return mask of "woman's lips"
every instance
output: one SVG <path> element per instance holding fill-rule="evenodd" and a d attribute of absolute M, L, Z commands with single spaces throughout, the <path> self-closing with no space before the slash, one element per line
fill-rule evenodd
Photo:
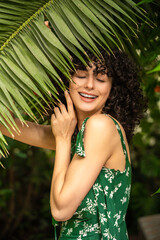
<path fill-rule="evenodd" d="M 91 102 L 96 101 L 94 100 L 98 97 L 97 96 L 92 94 L 81 92 L 79 92 L 79 94 L 82 100 L 86 102 Z"/>

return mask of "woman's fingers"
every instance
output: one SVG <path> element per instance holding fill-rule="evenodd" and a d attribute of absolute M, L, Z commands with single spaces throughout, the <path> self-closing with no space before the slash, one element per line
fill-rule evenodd
<path fill-rule="evenodd" d="M 61 113 L 58 107 L 54 107 L 54 113 L 56 114 L 54 114 L 56 118 L 59 118 L 61 114 Z"/>
<path fill-rule="evenodd" d="M 52 114 L 51 117 L 51 121 L 54 121 L 56 119 L 55 114 Z"/>
<path fill-rule="evenodd" d="M 64 114 L 64 116 L 67 115 L 67 110 L 64 104 L 61 103 L 58 105 L 63 116 Z"/>
<path fill-rule="evenodd" d="M 69 91 L 66 91 L 64 92 L 67 104 L 67 108 L 69 113 L 71 114 L 75 113 L 74 110 L 73 103 L 71 98 L 68 92 Z"/>
<path fill-rule="evenodd" d="M 54 108 L 55 118 L 66 117 L 68 114 L 67 110 L 64 104 L 61 103 L 57 105 L 59 106 Z"/>
<path fill-rule="evenodd" d="M 68 114 L 72 116 L 76 115 L 75 114 L 75 113 L 72 100 L 68 92 L 66 91 L 64 92 L 67 104 L 67 110 L 66 107 L 64 104 L 60 103 L 57 105 L 59 106 L 54 108 L 55 118 L 58 118 L 64 116 L 64 117 L 68 115 Z"/>
<path fill-rule="evenodd" d="M 66 100 L 67 104 L 67 109 L 64 104 L 60 103 L 59 102 L 58 107 L 55 107 L 54 110 L 54 114 L 53 114 L 51 119 L 52 131 L 56 139 L 70 139 L 73 134 L 77 121 L 76 116 L 71 98 L 70 98 L 69 94 L 65 93 Z"/>

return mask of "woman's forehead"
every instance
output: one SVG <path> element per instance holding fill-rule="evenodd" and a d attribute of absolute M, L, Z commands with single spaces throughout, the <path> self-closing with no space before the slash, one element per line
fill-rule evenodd
<path fill-rule="evenodd" d="M 93 72 L 99 74 L 106 74 L 107 73 L 107 66 L 105 69 L 106 71 L 104 72 L 104 67 L 103 70 L 98 68 L 100 67 L 96 64 L 92 62 L 90 62 L 86 68 L 77 68 L 75 72 L 90 72 L 88 71 Z"/>

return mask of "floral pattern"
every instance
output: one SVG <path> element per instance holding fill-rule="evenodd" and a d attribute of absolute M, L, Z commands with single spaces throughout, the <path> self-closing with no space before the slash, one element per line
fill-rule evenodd
<path fill-rule="evenodd" d="M 115 124 L 120 136 L 124 154 L 126 159 L 126 167 L 124 171 L 120 172 L 119 170 L 109 169 L 103 167 L 99 175 L 94 184 L 88 193 L 79 206 L 71 219 L 62 223 L 61 231 L 59 239 L 61 240 L 66 239 L 83 240 L 81 239 L 92 240 L 128 240 L 128 236 L 126 227 L 125 218 L 130 196 L 131 184 L 131 167 L 129 162 L 126 148 L 121 129 L 117 122 L 112 118 Z M 75 153 L 82 157 L 85 157 L 84 144 L 83 145 L 84 137 L 85 125 L 88 118 L 83 121 L 82 127 L 77 136 L 76 142 L 72 142 L 72 157 Z"/>

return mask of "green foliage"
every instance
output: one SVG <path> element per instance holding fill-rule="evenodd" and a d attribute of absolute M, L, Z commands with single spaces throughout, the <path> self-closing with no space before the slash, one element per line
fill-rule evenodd
<path fill-rule="evenodd" d="M 148 17 L 156 24 L 154 28 L 152 28 L 139 19 L 139 29 L 138 38 L 132 38 L 133 46 L 130 46 L 129 41 L 125 41 L 122 36 L 121 41 L 127 51 L 141 66 L 140 78 L 142 79 L 142 87 L 148 99 L 149 108 L 144 119 L 136 132 L 131 149 L 131 154 L 133 170 L 132 178 L 133 177 L 131 197 L 127 219 L 129 230 L 135 232 L 137 228 L 137 219 L 142 216 L 160 212 L 159 194 L 152 196 L 160 186 L 160 98 L 160 94 L 158 89 L 160 79 L 159 72 L 152 71 L 159 65 L 159 61 L 160 49 L 159 51 L 160 41 L 159 35 L 160 29 L 160 20 L 159 16 L 160 8 L 159 0 L 150 1 L 146 0 L 140 1 L 137 0 L 138 5 L 144 4 L 143 6 L 148 13 Z M 2 158 L 2 162 L 6 169 L 0 169 L 0 224 L 1 228 L 0 239 L 4 240 L 8 239 L 12 240 L 16 239 L 20 240 L 24 240 L 24 237 L 29 240 L 35 239 L 40 240 L 44 239 L 48 240 L 53 239 L 53 229 L 51 225 L 51 219 L 49 203 L 49 198 L 50 184 L 53 166 L 53 160 L 54 154 L 53 152 L 27 146 L 18 142 L 8 139 L 10 156 L 7 160 Z M 53 35 L 49 35 L 47 40 L 45 39 L 46 33 L 39 38 L 41 29 L 48 32 L 40 19 L 40 22 L 34 22 L 33 35 L 33 41 L 29 40 L 26 36 L 22 38 L 30 52 L 34 51 L 29 47 L 39 40 L 39 46 L 42 45 L 46 51 L 40 50 L 45 53 L 51 62 L 56 58 L 56 67 L 59 62 L 61 67 L 65 63 L 64 59 L 66 56 L 59 49 L 56 51 L 51 39 Z M 88 31 L 89 37 L 93 40 L 95 39 L 103 41 L 91 19 L 87 18 L 83 12 L 79 8 L 75 6 L 80 18 L 83 18 L 85 29 L 93 29 L 95 37 Z M 26 95 L 33 85 L 26 87 L 25 79 L 26 75 L 22 75 L 30 70 L 25 70 L 25 72 L 15 78 L 16 80 L 23 76 L 23 80 L 20 86 L 22 90 L 25 85 Z M 58 34 L 69 48 L 71 46 L 62 35 L 62 31 L 57 26 L 56 30 Z M 113 29 L 113 34 L 122 35 L 121 29 L 115 31 L 116 23 Z M 103 37 L 111 31 L 111 26 L 106 32 L 102 31 L 101 33 Z M 12 120 L 7 111 L 1 108 L 4 116 L 4 114 L 8 114 L 8 119 Z M 123 24 L 118 26 L 128 32 Z M 97 25 L 103 22 L 103 19 L 98 19 Z M 12 14 L 14 9 L 8 9 L 8 13 Z M 39 86 L 37 82 L 35 91 L 39 91 Z M 19 0 L 8 1 L 15 4 Z M 93 3 L 99 3 L 99 6 L 101 1 L 97 0 Z M 122 1 L 114 1 L 119 3 L 123 5 Z M 38 5 L 42 1 L 35 1 Z M 75 30 L 70 24 L 70 29 Z M 32 80 L 30 84 L 36 83 Z M 29 5 L 32 1 L 27 1 Z M 64 15 L 64 20 L 68 23 Z M 42 102 L 38 99 L 38 104 Z M 22 4 L 26 2 L 21 0 Z M 70 1 L 72 7 L 73 1 Z M 74 15 L 71 19 L 73 22 Z M 97 7 L 93 9 L 96 11 Z M 31 33 L 26 29 L 29 34 Z M 87 44 L 91 47 L 90 43 Z M 107 25 L 107 19 L 105 26 Z"/>
<path fill-rule="evenodd" d="M 160 188 L 153 194 L 151 195 L 154 196 L 156 194 L 160 193 Z"/>
<path fill-rule="evenodd" d="M 47 239 L 53 239 L 53 230 L 51 222 L 51 217 L 49 199 L 50 185 L 53 168 L 54 151 L 39 149 L 35 147 L 31 147 L 13 140 L 8 139 L 10 155 L 7 160 L 2 158 L 2 162 L 7 169 L 0 168 L 0 173 L 1 176 L 0 181 L 0 224 L 1 226 L 0 239 L 14 239 L 23 240 L 24 238 L 30 240 L 34 239 L 38 240 Z"/>
<path fill-rule="evenodd" d="M 149 74 L 155 72 L 159 72 L 160 70 L 160 63 L 158 63 L 158 65 L 153 69 L 147 72 Z"/>
<path fill-rule="evenodd" d="M 23 115 L 24 111 L 33 121 L 38 121 L 39 118 L 43 118 L 44 113 L 47 114 L 44 105 L 51 107 L 59 99 L 57 88 L 64 90 L 66 86 L 60 78 L 57 72 L 57 68 L 69 81 L 70 77 L 70 70 L 74 68 L 70 58 L 70 52 L 75 55 L 85 64 L 85 62 L 81 54 L 85 54 L 84 47 L 90 49 L 95 55 L 100 56 L 98 46 L 102 46 L 108 50 L 115 46 L 122 49 L 124 48 L 125 42 L 131 43 L 131 37 L 136 36 L 137 19 L 143 19 L 144 15 L 132 0 L 125 0 L 123 4 L 121 1 L 101 0 L 80 1 L 68 0 L 41 0 L 37 1 L 19 0 L 0 1 L 0 13 L 2 17 L 0 21 L 0 93 L 1 97 L 0 102 L 0 122 L 10 130 L 14 129 L 18 130 L 13 118 L 10 114 L 9 110 L 13 112 L 24 124 L 25 122 Z M 4 139 L 0 136 L 0 145 L 6 154 Z M 45 20 L 49 20 L 52 31 L 45 26 Z M 37 118 L 35 113 L 40 114 Z"/>
<path fill-rule="evenodd" d="M 137 130 L 133 140 L 133 145 L 131 149 L 131 153 L 133 170 L 133 180 L 132 187 L 131 198 L 128 215 L 129 229 L 134 232 L 137 230 L 137 219 L 142 216 L 160 213 L 159 194 L 153 195 L 160 186 L 160 100 L 159 83 L 160 79 L 159 72 L 154 71 L 155 67 L 158 65 L 160 52 L 159 46 L 160 42 L 159 34 L 160 30 L 160 17 L 159 19 L 160 6 L 159 1 L 150 1 L 150 4 L 143 5 L 143 9 L 144 7 L 148 13 L 148 17 L 153 20 L 155 24 L 156 24 L 154 28 L 148 28 L 147 25 L 141 25 L 138 41 L 134 41 L 134 46 L 137 50 L 137 56 L 135 56 L 138 60 L 141 67 L 141 72 L 142 86 L 145 93 L 148 99 L 148 110 L 145 115 L 145 118 L 141 121 L 141 125 Z"/>

